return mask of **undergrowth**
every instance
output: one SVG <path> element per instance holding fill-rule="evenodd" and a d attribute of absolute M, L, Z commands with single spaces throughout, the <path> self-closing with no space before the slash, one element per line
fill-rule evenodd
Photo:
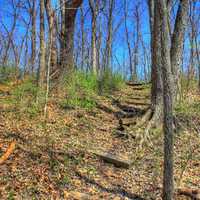
<path fill-rule="evenodd" d="M 76 71 L 66 78 L 64 82 L 65 94 L 66 94 L 64 98 L 60 98 L 59 104 L 61 108 L 68 109 L 83 108 L 88 110 L 92 110 L 96 105 L 96 97 L 101 94 L 106 96 L 119 89 L 123 87 L 124 81 L 121 75 L 116 73 L 112 73 L 109 69 L 102 74 L 101 78 L 91 73 L 80 71 Z M 7 85 L 9 92 L 9 96 L 5 98 L 0 100 L 1 103 L 9 105 L 17 110 L 19 114 L 26 114 L 30 117 L 34 117 L 42 112 L 44 107 L 45 99 L 45 92 L 38 88 L 36 78 L 27 77 L 23 80 L 18 82 L 16 85 L 12 86 L 9 84 L 13 81 L 9 78 L 13 77 L 13 69 L 6 68 L 7 72 L 2 72 L 4 75 L 9 74 L 5 78 L 1 80 L 3 85 Z"/>
<path fill-rule="evenodd" d="M 11 88 L 9 92 L 11 94 L 6 98 L 1 99 L 1 103 L 4 104 L 6 104 L 10 106 L 16 110 L 18 114 L 19 117 L 20 115 L 20 114 L 29 116 L 30 118 L 34 117 L 40 113 L 41 112 L 44 105 L 45 98 L 44 91 L 42 91 L 38 88 L 36 83 L 34 79 L 30 79 L 30 78 L 23 81 L 19 84 Z"/>
<path fill-rule="evenodd" d="M 66 78 L 65 84 L 66 92 L 67 93 L 66 98 L 61 101 L 60 104 L 62 108 L 75 108 L 79 107 L 83 108 L 90 109 L 94 108 L 96 106 L 96 102 L 95 97 L 100 94 L 103 95 L 110 94 L 114 91 L 118 90 L 123 87 L 124 81 L 121 75 L 115 73 L 115 74 L 111 73 L 110 71 L 106 71 L 99 80 L 98 76 L 91 73 L 86 73 L 81 71 L 77 71 L 72 74 L 70 78 Z"/>
<path fill-rule="evenodd" d="M 10 82 L 15 76 L 16 72 L 16 68 L 14 66 L 10 65 L 11 66 L 5 66 L 7 67 L 1 66 L 0 67 L 0 83 L 2 84 L 6 84 Z"/>

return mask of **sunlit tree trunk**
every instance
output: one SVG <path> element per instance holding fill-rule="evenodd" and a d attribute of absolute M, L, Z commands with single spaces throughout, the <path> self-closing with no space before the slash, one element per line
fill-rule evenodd
<path fill-rule="evenodd" d="M 134 55 L 133 62 L 134 66 L 133 79 L 135 81 L 137 81 L 137 71 L 139 59 L 138 56 L 139 58 L 139 50 L 140 36 L 141 32 L 140 31 L 140 19 L 139 8 L 139 4 L 137 4 L 135 8 L 134 15 L 136 27 L 136 32 L 135 36 L 136 36 L 134 44 Z"/>
<path fill-rule="evenodd" d="M 127 22 L 127 0 L 124 0 L 124 18 L 125 28 L 126 40 L 128 49 L 129 59 L 129 67 L 130 69 L 131 81 L 133 78 L 134 69 L 133 71 L 133 65 L 132 61 L 133 61 L 132 57 L 132 53 L 130 41 L 129 36 Z"/>
<path fill-rule="evenodd" d="M 108 13 L 109 11 L 108 18 L 108 31 L 106 45 L 106 49 L 105 62 L 104 66 L 108 68 L 111 67 L 111 63 L 112 51 L 112 40 L 113 24 L 113 12 L 115 1 L 113 0 L 109 0 L 109 9 Z"/>
<path fill-rule="evenodd" d="M 40 47 L 39 64 L 38 81 L 38 85 L 40 88 L 44 88 L 45 78 L 46 73 L 45 56 L 45 37 L 44 33 L 45 29 L 44 14 L 45 7 L 44 6 L 44 0 L 40 0 Z"/>
<path fill-rule="evenodd" d="M 97 47 L 96 40 L 97 34 L 96 36 L 97 32 L 97 18 L 99 10 L 99 1 L 89 0 L 89 3 L 92 16 L 92 25 L 91 46 L 91 62 L 92 72 L 95 74 L 97 74 Z"/>
<path fill-rule="evenodd" d="M 154 24 L 150 24 L 151 30 L 151 54 L 152 62 L 151 60 L 152 65 L 151 78 L 152 85 L 151 90 L 151 107 L 152 111 L 154 114 L 154 119 L 155 123 L 159 125 L 162 121 L 163 113 L 163 90 L 162 75 L 161 66 L 162 68 L 161 57 L 161 50 L 160 52 L 161 46 L 161 31 L 160 33 L 161 24 L 158 4 L 153 1 L 149 0 L 150 19 L 150 23 Z"/>
<path fill-rule="evenodd" d="M 33 0 L 32 2 L 31 13 L 31 73 L 33 74 L 35 68 L 36 52 L 36 1 Z"/>
<path fill-rule="evenodd" d="M 85 20 L 83 8 L 81 5 L 80 9 L 81 13 L 81 67 L 82 71 L 84 69 L 85 57 L 85 39 L 84 24 Z"/>
<path fill-rule="evenodd" d="M 180 99 L 181 85 L 180 73 L 181 69 L 181 62 L 183 51 L 184 36 L 185 32 L 185 28 L 187 24 L 187 19 L 189 4 L 189 0 L 180 0 L 180 1 L 176 17 L 176 19 L 173 34 L 171 40 L 171 49 L 170 53 L 172 70 L 174 82 L 175 83 L 173 89 L 174 102 Z"/>
<path fill-rule="evenodd" d="M 51 69 L 50 73 L 52 74 L 57 73 L 58 68 L 57 65 L 57 40 L 56 33 L 57 35 L 56 28 L 56 23 L 57 25 L 56 19 L 55 12 L 52 8 L 51 4 L 51 0 L 45 0 L 45 5 L 47 17 L 49 29 L 52 32 L 48 34 L 51 35 L 51 42 L 49 42 L 49 45 L 52 45 L 48 48 L 51 48 L 50 61 L 50 69 Z"/>

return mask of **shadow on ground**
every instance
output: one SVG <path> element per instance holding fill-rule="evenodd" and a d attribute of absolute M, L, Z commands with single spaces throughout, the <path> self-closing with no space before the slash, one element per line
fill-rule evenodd
<path fill-rule="evenodd" d="M 132 200 L 146 200 L 140 196 L 136 194 L 131 193 L 125 190 L 119 186 L 120 187 L 114 188 L 107 188 L 102 185 L 98 183 L 94 180 L 90 179 L 87 177 L 83 175 L 82 175 L 78 172 L 76 172 L 76 176 L 77 176 L 81 179 L 85 181 L 87 184 L 91 184 L 97 187 L 104 192 L 113 193 L 111 194 L 121 195 L 122 197 L 126 197 Z"/>

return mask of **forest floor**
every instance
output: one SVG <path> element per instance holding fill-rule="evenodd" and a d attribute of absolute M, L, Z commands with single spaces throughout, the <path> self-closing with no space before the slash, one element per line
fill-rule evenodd
<path fill-rule="evenodd" d="M 51 98 L 49 102 L 49 112 L 47 121 L 39 115 L 32 117 L 27 117 L 22 108 L 19 111 L 18 106 L 13 107 L 4 100 L 13 97 L 8 93 L 0 96 L 0 141 L 1 147 L 0 152 L 2 156 L 12 141 L 16 141 L 16 145 L 11 154 L 0 166 L 0 199 L 46 199 L 62 199 L 121 200 L 130 199 L 140 200 L 161 199 L 162 187 L 163 155 L 163 134 L 161 129 L 152 129 L 150 133 L 150 140 L 144 142 L 140 146 L 143 136 L 144 128 L 134 132 L 133 128 L 136 122 L 140 121 L 143 115 L 148 108 L 150 103 L 149 94 L 149 85 L 127 85 L 122 90 L 118 91 L 107 97 L 96 97 L 96 106 L 93 110 L 79 109 L 64 109 L 60 107 L 56 99 Z M 179 121 L 175 135 L 175 177 L 176 187 L 200 189 L 200 136 L 198 131 L 198 127 L 200 123 L 200 117 L 196 115 L 187 117 L 181 113 L 177 113 L 177 117 Z M 94 155 L 91 151 L 99 149 L 122 157 L 131 160 L 133 163 L 129 169 L 124 169 L 102 161 L 99 157 Z M 190 94 L 189 98 L 186 94 L 186 98 L 190 101 L 199 101 L 200 97 L 196 94 Z M 118 135 L 116 130 L 121 130 L 124 128 L 123 132 L 132 133 L 131 136 L 123 135 L 125 136 Z M 177 196 L 176 199 L 187 199 L 183 196 Z M 190 127 L 190 121 L 195 125 Z"/>

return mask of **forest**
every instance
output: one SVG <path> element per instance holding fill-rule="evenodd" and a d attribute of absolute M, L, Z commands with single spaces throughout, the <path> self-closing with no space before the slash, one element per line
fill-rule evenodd
<path fill-rule="evenodd" d="M 186 200 L 200 200 L 200 0 L 0 0 L 0 189 L 0 199 L 4 200 L 49 200 Z"/>

